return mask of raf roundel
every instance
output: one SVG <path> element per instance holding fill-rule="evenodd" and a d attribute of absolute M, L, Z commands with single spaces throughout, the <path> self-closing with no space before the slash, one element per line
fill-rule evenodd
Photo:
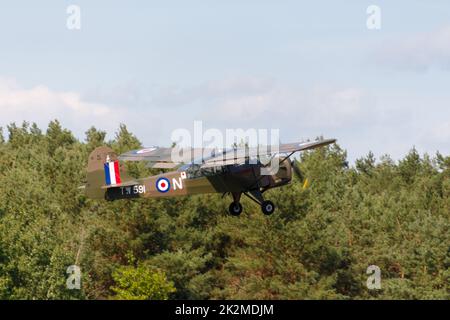
<path fill-rule="evenodd" d="M 164 193 L 169 191 L 170 187 L 170 183 L 168 179 L 163 177 L 161 178 L 159 178 L 156 182 L 156 187 L 159 192 Z"/>

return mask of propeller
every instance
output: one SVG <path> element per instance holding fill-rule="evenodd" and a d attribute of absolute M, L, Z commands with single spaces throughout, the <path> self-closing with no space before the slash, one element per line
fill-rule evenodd
<path fill-rule="evenodd" d="M 297 161 L 294 159 L 292 159 L 291 164 L 292 167 L 295 175 L 303 185 L 303 189 L 305 189 L 309 186 L 309 182 L 307 177 L 306 179 L 301 171 Z"/>
<path fill-rule="evenodd" d="M 294 158 L 291 162 L 291 165 L 293 169 L 295 175 L 302 183 L 304 179 L 304 178 L 302 173 L 298 165 L 298 163 Z"/>

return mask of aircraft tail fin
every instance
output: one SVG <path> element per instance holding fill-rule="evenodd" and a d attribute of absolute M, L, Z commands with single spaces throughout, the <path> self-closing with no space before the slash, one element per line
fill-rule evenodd
<path fill-rule="evenodd" d="M 116 153 L 109 147 L 102 146 L 95 149 L 89 156 L 87 171 L 87 182 L 85 186 L 85 193 L 87 197 L 94 199 L 104 199 L 107 187 L 113 187 L 116 185 L 120 184 L 125 180 L 129 180 L 124 166 L 120 166 Z"/>
<path fill-rule="evenodd" d="M 120 171 L 119 166 L 119 162 L 118 160 L 114 161 L 110 161 L 108 158 L 104 165 L 105 182 L 107 186 L 119 184 L 121 183 Z"/>

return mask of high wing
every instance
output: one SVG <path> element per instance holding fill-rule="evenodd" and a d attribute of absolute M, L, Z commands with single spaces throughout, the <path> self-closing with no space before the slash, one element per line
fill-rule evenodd
<path fill-rule="evenodd" d="M 285 144 L 281 144 L 277 146 L 265 146 L 246 148 L 240 148 L 232 149 L 227 152 L 204 161 L 204 167 L 211 167 L 232 164 L 237 164 L 245 162 L 246 159 L 250 158 L 280 154 L 288 154 L 287 157 L 290 157 L 294 152 L 309 150 L 313 149 L 334 143 L 337 139 L 323 139 L 319 140 L 304 142 L 298 142 Z"/>
<path fill-rule="evenodd" d="M 300 151 L 309 150 L 334 143 L 337 139 L 322 139 L 320 140 L 283 144 L 272 146 L 246 147 L 231 148 L 226 150 L 220 150 L 212 148 L 169 148 L 153 147 L 137 150 L 130 151 L 119 156 L 118 159 L 124 161 L 143 161 L 148 162 L 148 167 L 155 168 L 171 169 L 183 164 L 194 163 L 202 164 L 205 167 L 210 167 L 244 163 L 246 159 L 254 157 L 268 156 L 278 154 L 289 154 L 288 157 L 294 153 Z"/>
<path fill-rule="evenodd" d="M 171 160 L 172 148 L 151 147 L 143 149 L 135 150 L 130 151 L 119 156 L 118 159 L 122 161 L 144 161 L 148 162 L 150 167 L 155 168 L 169 168 L 176 167 L 179 163 L 175 163 Z"/>
<path fill-rule="evenodd" d="M 149 167 L 154 168 L 171 169 L 183 164 L 196 162 L 203 163 L 203 160 L 211 158 L 215 153 L 216 149 L 210 148 L 173 148 L 151 147 L 142 149 L 130 151 L 119 156 L 118 159 L 122 161 L 143 161 L 147 162 Z M 200 159 L 200 161 L 196 160 Z"/>

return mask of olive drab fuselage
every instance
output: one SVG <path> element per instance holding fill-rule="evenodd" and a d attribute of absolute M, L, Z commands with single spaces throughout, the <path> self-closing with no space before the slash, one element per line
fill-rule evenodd
<path fill-rule="evenodd" d="M 84 187 L 86 196 L 92 199 L 104 199 L 109 200 L 141 198 L 157 198 L 210 193 L 230 194 L 233 199 L 229 207 L 230 214 L 236 216 L 240 215 L 243 209 L 240 199 L 244 195 L 261 206 L 262 212 L 266 215 L 272 214 L 275 209 L 274 203 L 264 198 L 263 193 L 270 189 L 288 184 L 292 178 L 292 171 L 302 182 L 303 176 L 294 160 L 289 161 L 290 157 L 296 152 L 314 149 L 334 143 L 337 139 L 318 139 L 314 141 L 297 142 L 266 147 L 237 147 L 218 152 L 214 150 L 200 149 L 201 155 L 206 151 L 211 151 L 209 156 L 194 159 L 187 153 L 188 157 L 177 161 L 172 156 L 174 150 L 178 153 L 177 147 L 171 148 L 163 148 L 155 147 L 133 150 L 118 156 L 109 147 L 98 147 L 90 154 L 88 163 L 86 183 Z M 144 178 L 132 178 L 127 173 L 125 163 L 120 161 L 145 161 L 150 168 L 171 170 L 177 168 L 176 170 L 166 172 Z M 270 165 L 265 166 L 258 160 L 266 156 L 270 156 Z M 271 164 L 277 164 L 275 172 L 271 172 L 274 168 Z M 187 151 L 196 151 L 188 147 Z M 307 186 L 307 178 L 303 186 Z"/>
<path fill-rule="evenodd" d="M 278 172 L 271 175 L 261 175 L 262 163 L 250 164 L 231 165 L 209 168 L 201 168 L 197 164 L 186 165 L 179 169 L 144 178 L 134 179 L 127 177 L 125 163 L 120 163 L 120 170 L 123 183 L 116 186 L 105 186 L 103 166 L 107 161 L 116 161 L 118 156 L 107 147 L 96 149 L 89 158 L 86 193 L 91 198 L 104 198 L 108 200 L 147 197 L 168 197 L 207 193 L 232 193 L 245 192 L 253 190 L 265 190 L 287 184 L 291 181 L 291 165 L 289 161 L 281 161 Z"/>
<path fill-rule="evenodd" d="M 276 175 L 261 175 L 261 165 L 257 164 L 253 164 L 230 166 L 226 166 L 219 168 L 212 174 L 200 168 L 195 174 L 188 171 L 173 171 L 141 179 L 136 179 L 136 182 L 131 185 L 114 187 L 114 186 L 107 188 L 105 195 L 106 199 L 110 200 L 143 197 L 167 197 L 209 193 L 245 192 L 253 190 L 267 189 L 287 184 L 291 180 L 290 167 L 290 162 L 286 161 L 281 165 L 279 173 L 284 169 L 290 173 L 280 176 Z"/>

